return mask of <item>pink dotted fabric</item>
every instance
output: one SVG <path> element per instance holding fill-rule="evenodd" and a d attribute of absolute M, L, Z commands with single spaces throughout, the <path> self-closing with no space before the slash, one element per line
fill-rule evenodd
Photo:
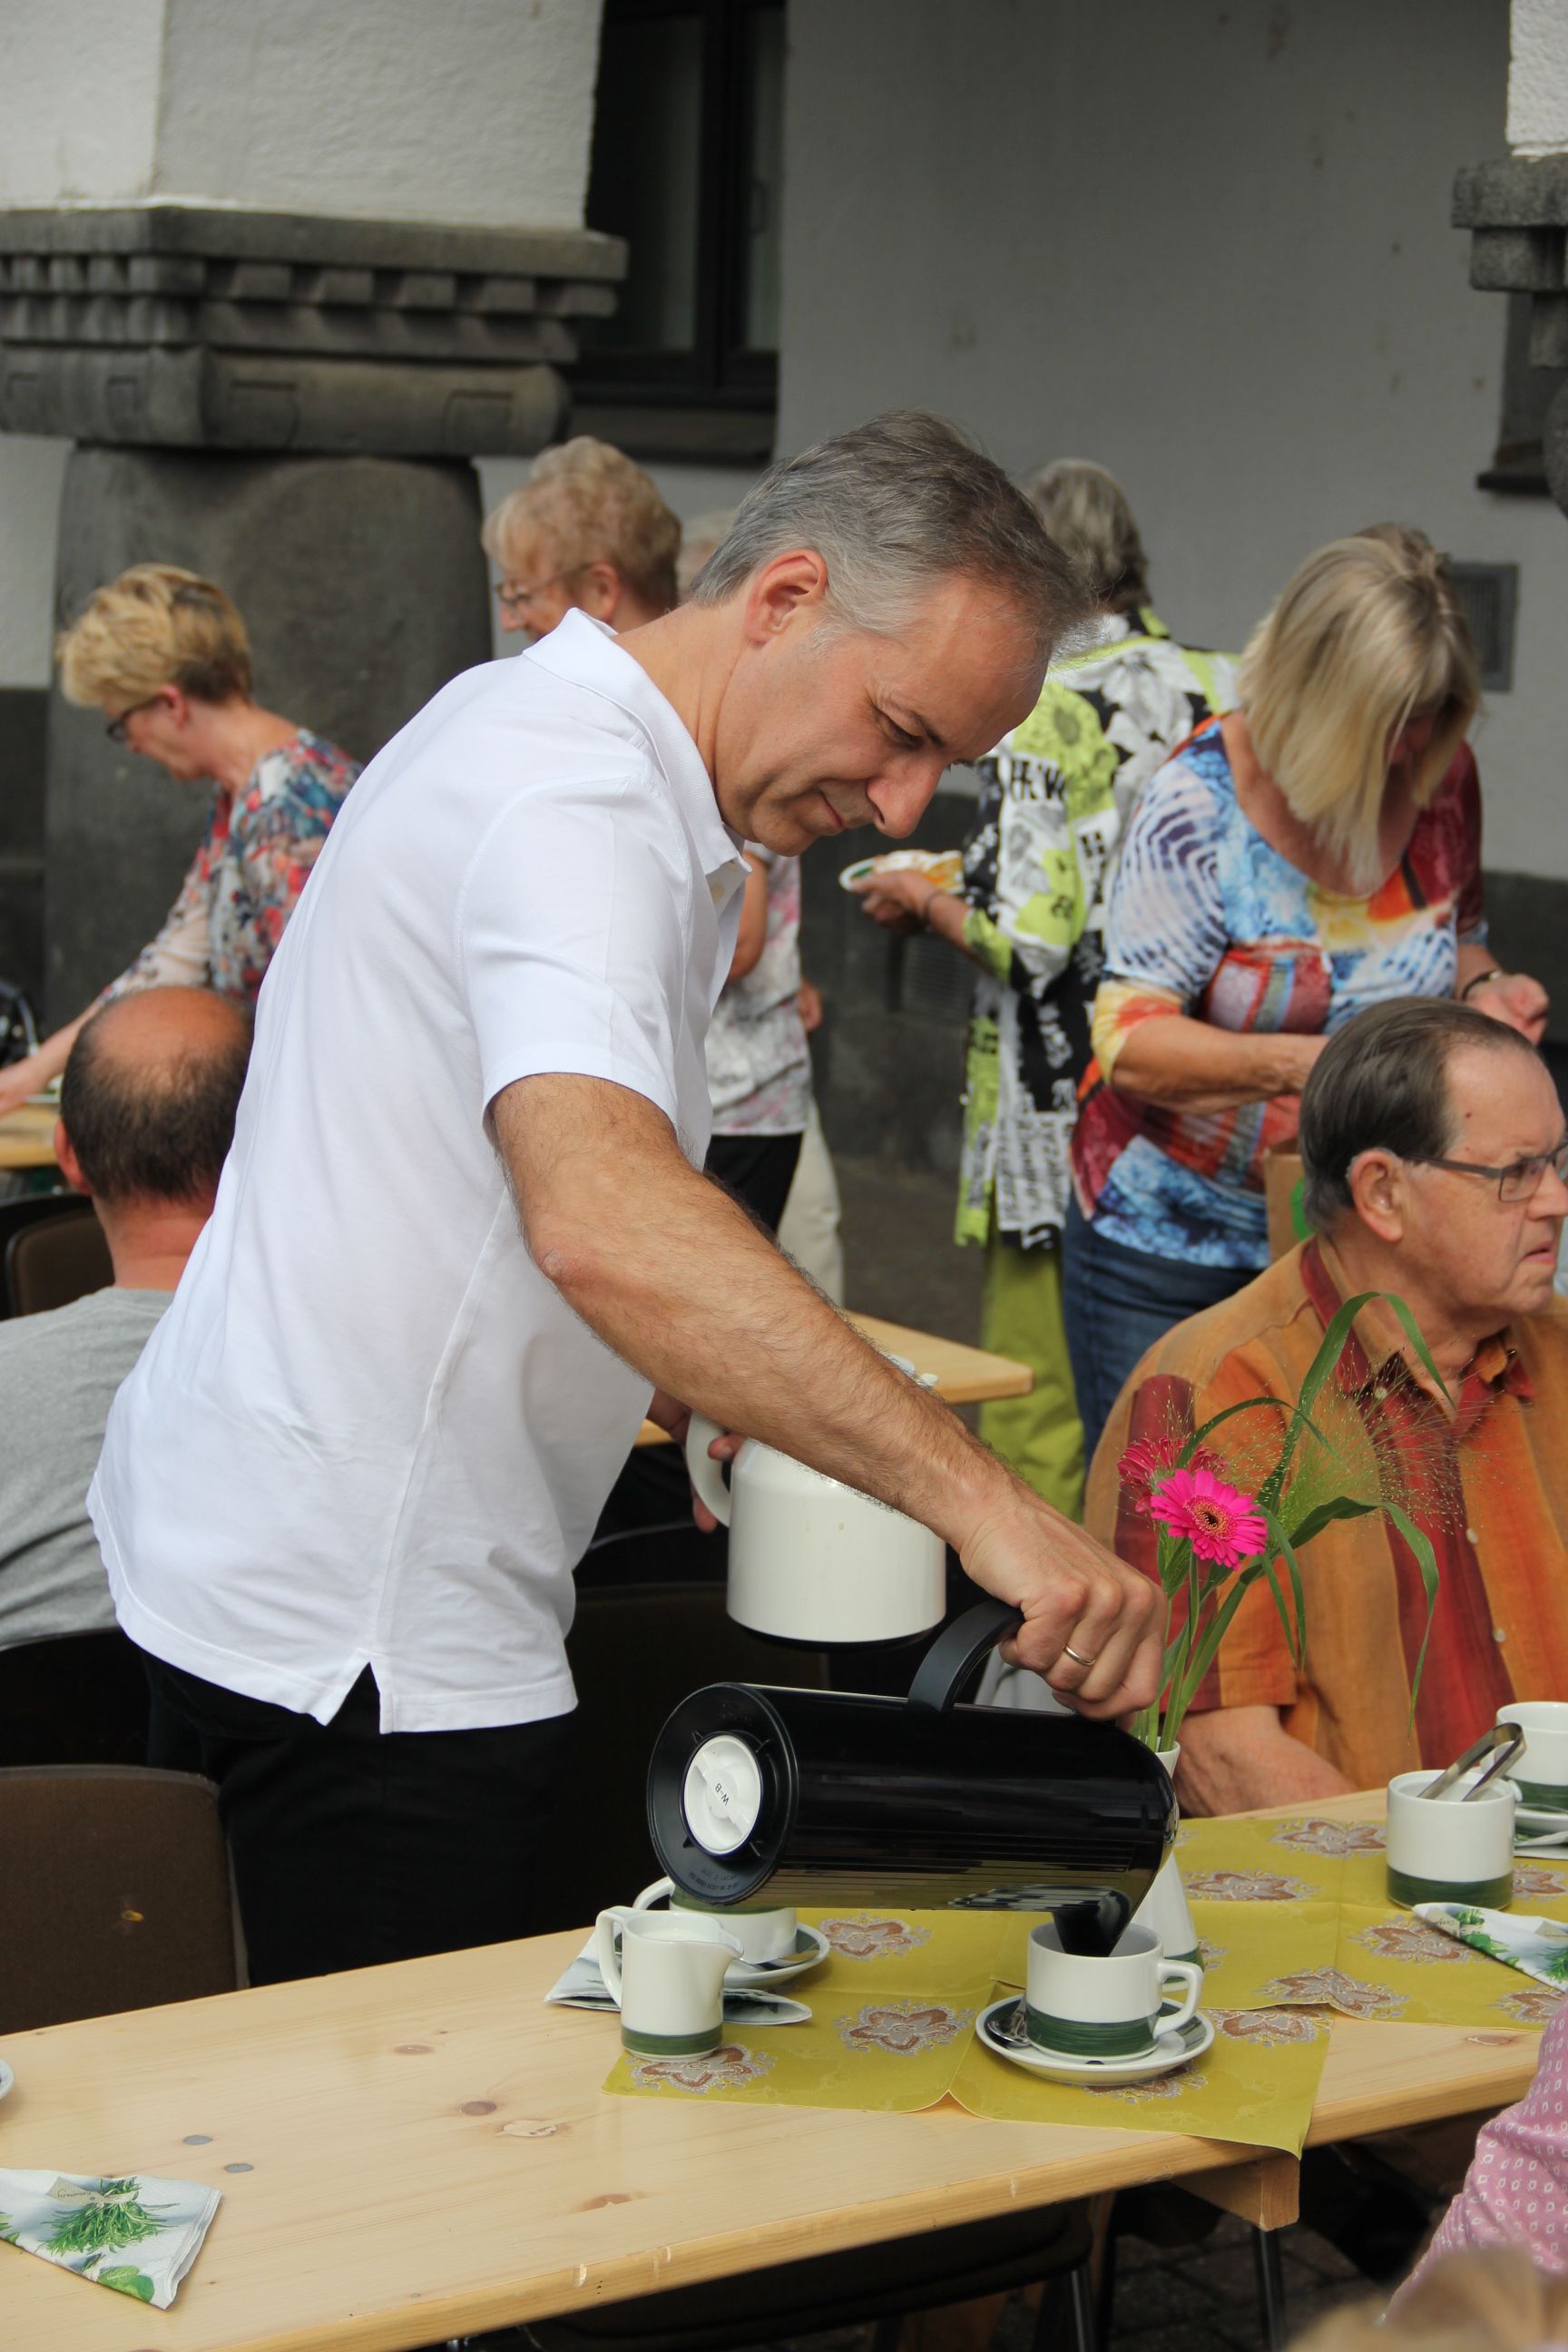
<path fill-rule="evenodd" d="M 1568 2004 L 1566 2000 L 1542 2035 L 1536 2079 L 1525 2098 L 1482 2127 L 1471 2166 L 1410 2286 L 1445 2254 L 1469 2248 L 1507 2244 L 1526 2252 L 1536 2268 L 1553 2277 L 1568 2274 Z"/>

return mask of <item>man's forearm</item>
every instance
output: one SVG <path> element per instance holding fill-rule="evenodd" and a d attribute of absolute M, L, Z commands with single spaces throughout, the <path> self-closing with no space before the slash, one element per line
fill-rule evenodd
<path fill-rule="evenodd" d="M 1017 1650 L 1026 1664 L 1050 1665 L 1079 1624 L 1088 1628 L 1082 1654 L 1098 1659 L 1099 1627 L 1106 1627 L 1105 1668 L 1084 1696 L 1109 1702 L 1133 1650 L 1139 1651 L 1138 1686 L 1152 1680 L 1157 1643 L 1148 1586 L 1038 1499 L 946 1409 L 880 1357 L 795 1271 L 739 1207 L 688 1166 L 664 1118 L 639 1096 L 600 1082 L 563 1077 L 524 1080 L 497 1099 L 495 1124 L 518 1193 L 526 1238 L 538 1265 L 587 1324 L 661 1391 L 916 1517 L 954 1545 L 976 1582 L 1023 1607 L 1029 1620 Z"/>
<path fill-rule="evenodd" d="M 1206 1817 L 1347 1793 L 1353 1786 L 1341 1772 L 1284 1729 L 1277 1706 L 1255 1706 L 1221 1708 L 1189 1714 L 1183 1720 L 1176 1786 L 1184 1811 Z"/>

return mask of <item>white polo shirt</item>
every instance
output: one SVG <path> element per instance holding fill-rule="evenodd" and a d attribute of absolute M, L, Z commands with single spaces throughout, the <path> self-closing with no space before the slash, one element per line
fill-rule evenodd
<path fill-rule="evenodd" d="M 574 1613 L 572 1573 L 635 1435 L 651 1389 L 581 1322 L 530 1259 L 486 1111 L 500 1089 L 532 1074 L 578 1073 L 634 1089 L 667 1114 L 692 1166 L 701 1165 L 710 1131 L 704 1033 L 733 954 L 744 869 L 696 748 L 669 704 L 603 626 L 576 613 L 529 653 L 459 677 L 374 760 L 347 799 L 262 987 L 250 1072 L 214 1213 L 164 1318 L 113 1405 L 89 1504 L 121 1625 L 148 1652 L 222 1686 L 329 1720 L 367 1663 L 375 1671 L 384 1730 L 466 1728 L 548 1718 L 575 1703 L 563 1641 Z"/>

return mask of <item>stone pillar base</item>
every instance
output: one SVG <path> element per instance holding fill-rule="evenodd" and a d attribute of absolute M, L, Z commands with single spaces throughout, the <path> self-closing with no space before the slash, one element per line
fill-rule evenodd
<path fill-rule="evenodd" d="M 368 760 L 454 674 L 490 658 L 488 570 L 477 538 L 481 519 L 477 479 L 470 464 L 367 457 L 251 457 L 94 446 L 76 449 L 68 464 L 58 547 L 57 619 L 71 620 L 92 590 L 136 562 L 172 562 L 210 576 L 234 598 L 250 632 L 258 699 Z M 70 708 L 56 689 L 50 705 L 47 815 L 47 1021 L 51 1027 L 76 1015 L 156 932 L 206 820 L 206 792 L 174 783 L 158 765 L 107 740 L 101 714 Z"/>

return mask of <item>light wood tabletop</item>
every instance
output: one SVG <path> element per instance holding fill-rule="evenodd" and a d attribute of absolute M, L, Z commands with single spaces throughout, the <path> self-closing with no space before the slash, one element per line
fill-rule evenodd
<path fill-rule="evenodd" d="M 847 1318 L 875 1347 L 912 1362 L 918 1374 L 935 1374 L 934 1392 L 951 1405 L 963 1404 L 1028 1394 L 1033 1387 L 1032 1368 L 1017 1360 L 868 1316 L 852 1313 Z M 646 1420 L 636 1441 L 638 1445 L 668 1443 L 667 1433 Z"/>
<path fill-rule="evenodd" d="M 492 2326 L 1131 2183 L 1179 2177 L 1270 2223 L 1292 2218 L 1289 2196 L 1258 2205 L 1256 2188 L 1294 2173 L 1291 2158 L 1172 2134 L 980 2121 L 948 2102 L 919 2116 L 611 2097 L 600 2092 L 619 2047 L 614 2018 L 542 2007 L 542 1995 L 584 1938 L 574 1933 L 7 2037 L 2 2048 L 17 2082 L 0 2107 L 0 2167 L 179 2176 L 220 2187 L 225 2200 L 173 2310 L 160 2314 L 0 2246 L 5 2342 L 73 2352 L 402 2352 Z M 1336 2020 L 1309 2137 L 1313 2143 L 1500 2105 L 1521 2096 L 1533 2074 L 1538 2035 Z M 1312 1808 L 1366 1819 L 1379 1805 L 1365 1797 Z"/>
<path fill-rule="evenodd" d="M 27 1104 L 0 1118 L 0 1171 L 22 1171 L 56 1165 L 53 1135 L 59 1113 L 54 1106 Z"/>

